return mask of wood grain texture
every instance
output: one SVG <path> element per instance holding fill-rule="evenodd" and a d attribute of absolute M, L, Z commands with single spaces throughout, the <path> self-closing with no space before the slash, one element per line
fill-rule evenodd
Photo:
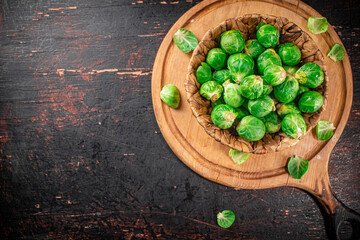
<path fill-rule="evenodd" d="M 160 133 L 153 111 L 151 100 L 151 71 L 157 51 L 164 37 L 176 20 L 200 1 L 180 1 L 166 0 L 152 1 L 76 0 L 67 2 L 52 0 L 1 0 L 0 5 L 0 125 L 0 235 L 2 239 L 101 239 L 108 238 L 131 239 L 179 239 L 326 239 L 322 217 L 318 208 L 310 197 L 301 191 L 291 187 L 260 190 L 236 190 L 209 181 L 199 176 L 182 163 L 173 153 Z M 360 64 L 359 51 L 360 25 L 359 6 L 356 1 L 305 1 L 327 18 L 339 35 L 349 55 L 354 75 L 354 99 L 348 123 L 330 157 L 329 168 L 330 181 L 337 196 L 348 206 L 359 211 L 360 187 L 359 164 Z M 236 215 L 235 224 L 227 231 L 217 227 L 215 218 L 217 211 L 230 208 Z"/>

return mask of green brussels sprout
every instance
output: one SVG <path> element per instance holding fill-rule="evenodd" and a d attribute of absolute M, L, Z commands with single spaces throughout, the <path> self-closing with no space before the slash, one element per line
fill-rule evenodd
<path fill-rule="evenodd" d="M 298 80 L 299 84 L 301 84 L 307 87 L 311 88 L 315 88 L 322 84 L 324 80 L 324 74 L 320 66 L 314 63 L 306 63 L 298 69 L 294 75 L 295 79 Z"/>
<path fill-rule="evenodd" d="M 283 65 L 283 67 L 286 71 L 287 73 L 291 75 L 295 74 L 295 72 L 300 68 L 296 66 L 291 66 Z"/>
<path fill-rule="evenodd" d="M 298 103 L 300 111 L 302 112 L 309 113 L 313 113 L 319 110 L 323 104 L 324 103 L 324 99 L 322 95 L 320 93 L 313 91 L 308 91 L 304 93 L 303 93 L 299 100 L 299 103 Z"/>
<path fill-rule="evenodd" d="M 212 72 L 211 68 L 207 63 L 203 62 L 202 62 L 200 66 L 198 68 L 196 73 L 197 81 L 201 84 L 205 83 L 206 82 L 211 80 L 212 78 Z"/>
<path fill-rule="evenodd" d="M 299 138 L 305 135 L 306 133 L 307 126 L 303 118 L 300 114 L 292 113 L 290 113 L 285 116 L 282 121 L 281 126 L 282 129 L 285 134 L 292 139 Z"/>
<path fill-rule="evenodd" d="M 206 59 L 206 61 L 213 69 L 218 70 L 224 69 L 226 66 L 227 55 L 224 50 L 223 50 L 220 48 L 212 48 L 208 53 Z"/>
<path fill-rule="evenodd" d="M 254 39 L 253 39 L 245 42 L 245 53 L 254 59 L 256 59 L 261 53 L 265 51 L 265 48 L 260 44 L 258 40 Z"/>
<path fill-rule="evenodd" d="M 293 66 L 298 64 L 301 60 L 301 52 L 299 48 L 295 45 L 292 43 L 284 43 L 286 44 L 281 44 L 278 49 L 278 53 L 283 63 L 289 66 Z"/>
<path fill-rule="evenodd" d="M 266 115 L 275 110 L 275 104 L 273 100 L 270 96 L 266 95 L 259 98 L 251 100 L 249 100 L 248 107 L 250 113 L 254 116 L 259 118 L 262 117 L 266 116 Z"/>
<path fill-rule="evenodd" d="M 237 114 L 233 108 L 225 104 L 220 104 L 213 109 L 211 113 L 211 119 L 214 124 L 218 127 L 222 129 L 226 129 L 230 128 L 233 124 L 237 115 Z"/>
<path fill-rule="evenodd" d="M 332 122 L 328 121 L 320 121 L 317 123 L 316 130 L 316 134 L 319 140 L 324 141 L 328 140 L 329 139 L 333 136 L 335 128 Z"/>
<path fill-rule="evenodd" d="M 279 32 L 277 28 L 273 25 L 269 24 L 264 24 L 266 25 L 262 25 L 257 31 L 257 38 L 260 43 L 260 44 L 266 48 L 273 48 L 278 44 L 279 40 Z"/>
<path fill-rule="evenodd" d="M 263 91 L 262 96 L 269 95 L 271 95 L 269 94 L 273 91 L 273 87 L 272 86 L 265 83 L 263 83 Z"/>
<path fill-rule="evenodd" d="M 259 119 L 262 120 L 265 125 L 266 129 L 266 133 L 274 133 L 278 132 L 281 128 L 281 120 L 277 114 L 275 114 L 277 113 L 273 111 L 271 112 L 265 116 Z"/>
<path fill-rule="evenodd" d="M 288 75 L 283 83 L 279 85 L 274 87 L 274 94 L 275 98 L 281 102 L 288 103 L 292 101 L 296 98 L 299 87 L 299 83 L 294 78 L 289 75 Z"/>
<path fill-rule="evenodd" d="M 249 111 L 248 111 L 247 107 L 243 106 L 238 107 L 240 108 L 235 108 L 235 112 L 237 113 L 237 116 L 235 120 L 233 125 L 236 126 L 237 126 L 239 122 L 240 122 L 243 117 L 250 115 Z"/>
<path fill-rule="evenodd" d="M 212 108 L 213 108 L 218 105 L 222 104 L 226 104 L 223 97 L 223 93 L 220 98 L 218 98 L 215 102 L 211 102 Z"/>
<path fill-rule="evenodd" d="M 224 70 L 215 71 L 212 76 L 212 80 L 217 82 L 222 85 L 222 84 L 228 80 L 231 80 L 229 81 L 234 82 L 232 81 L 232 77 L 230 71 L 231 70 L 226 69 L 222 69 Z"/>
<path fill-rule="evenodd" d="M 274 49 L 267 49 L 262 53 L 260 54 L 257 60 L 257 67 L 260 74 L 263 75 L 264 73 L 264 71 L 267 66 L 275 64 L 275 65 L 282 66 L 282 64 L 280 56 L 276 53 Z"/>
<path fill-rule="evenodd" d="M 284 68 L 278 65 L 277 65 L 273 64 L 275 65 L 270 65 L 265 68 L 263 78 L 266 83 L 272 86 L 276 86 L 284 82 L 287 74 Z"/>
<path fill-rule="evenodd" d="M 345 51 L 343 47 L 340 43 L 335 43 L 333 47 L 331 49 L 327 56 L 336 63 L 337 62 L 342 60 L 345 56 Z"/>
<path fill-rule="evenodd" d="M 193 50 L 195 49 L 198 44 L 198 42 L 196 36 L 189 30 L 182 28 L 181 28 L 174 34 L 173 39 L 173 40 L 177 47 L 182 51 L 186 53 L 188 53 Z"/>
<path fill-rule="evenodd" d="M 298 103 L 298 102 L 300 98 L 303 93 L 309 91 L 309 88 L 302 85 L 299 85 L 299 89 L 297 95 L 297 96 L 294 101 L 294 102 Z"/>
<path fill-rule="evenodd" d="M 257 141 L 263 138 L 265 134 L 266 130 L 264 123 L 259 119 L 253 116 L 249 115 L 250 116 L 246 116 L 241 120 L 236 129 L 238 133 L 244 140 L 249 141 Z"/>
<path fill-rule="evenodd" d="M 228 68 L 232 74 L 232 78 L 235 82 L 239 84 L 242 80 L 243 78 L 252 74 L 253 74 L 254 70 L 254 63 L 253 59 L 249 56 L 245 54 L 241 53 L 237 53 L 230 56 L 227 62 Z"/>
<path fill-rule="evenodd" d="M 178 108 L 180 101 L 180 94 L 176 86 L 172 84 L 166 84 L 162 89 L 160 93 L 160 96 L 161 100 L 169 106 L 176 109 L 177 108 Z"/>
<path fill-rule="evenodd" d="M 226 53 L 231 54 L 237 53 L 241 52 L 244 48 L 245 43 L 245 39 L 244 38 L 239 30 L 230 30 L 221 34 L 220 46 Z"/>
<path fill-rule="evenodd" d="M 221 85 L 214 81 L 208 81 L 201 85 L 200 90 L 200 95 L 209 100 L 212 102 L 214 102 L 218 100 L 221 96 L 223 92 L 223 88 Z"/>
<path fill-rule="evenodd" d="M 250 76 L 245 77 L 240 84 L 241 95 L 249 99 L 253 99 L 257 98 L 261 96 L 263 92 L 263 81 L 261 77 L 259 76 L 254 75 L 250 75 Z"/>
<path fill-rule="evenodd" d="M 238 84 L 232 83 L 231 84 L 229 80 L 223 84 L 224 88 L 224 100 L 226 104 L 234 108 L 238 108 L 239 107 L 244 103 L 245 99 L 241 94 L 240 87 Z"/>
<path fill-rule="evenodd" d="M 301 114 L 301 112 L 295 104 L 294 102 L 289 102 L 291 103 L 278 103 L 276 106 L 277 112 L 280 117 L 283 118 L 288 114 L 293 113 L 297 114 Z"/>

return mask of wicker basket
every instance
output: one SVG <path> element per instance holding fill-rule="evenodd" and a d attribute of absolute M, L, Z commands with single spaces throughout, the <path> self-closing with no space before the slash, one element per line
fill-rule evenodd
<path fill-rule="evenodd" d="M 207 53 L 211 49 L 219 46 L 220 37 L 223 32 L 233 29 L 239 29 L 246 40 L 256 38 L 256 26 L 261 22 L 272 24 L 277 27 L 280 33 L 280 43 L 292 43 L 300 48 L 302 55 L 301 65 L 309 62 L 313 62 L 319 65 L 324 72 L 325 81 L 314 91 L 320 92 L 324 98 L 324 104 L 317 112 L 302 114 L 307 125 L 307 133 L 312 130 L 320 119 L 321 113 L 325 109 L 327 101 L 327 89 L 328 79 L 323 56 L 315 43 L 308 34 L 303 31 L 296 25 L 285 18 L 272 16 L 251 14 L 236 18 L 232 18 L 225 21 L 215 28 L 208 31 L 193 52 L 188 68 L 188 73 L 186 77 L 185 86 L 188 101 L 195 117 L 208 134 L 219 142 L 239 151 L 261 154 L 280 151 L 296 144 L 301 139 L 292 139 L 287 137 L 283 131 L 273 134 L 265 134 L 264 138 L 258 141 L 252 142 L 247 142 L 238 135 L 234 127 L 224 130 L 219 128 L 212 123 L 210 114 L 212 110 L 210 101 L 203 98 L 199 93 L 200 84 L 196 81 L 196 71 L 201 62 L 205 61 Z"/>

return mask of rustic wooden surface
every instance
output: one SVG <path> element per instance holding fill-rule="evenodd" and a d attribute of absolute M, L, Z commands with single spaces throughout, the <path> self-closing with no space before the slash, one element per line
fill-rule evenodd
<path fill-rule="evenodd" d="M 326 239 L 322 217 L 317 206 L 307 194 L 294 188 L 282 188 L 262 190 L 236 190 L 213 183 L 199 176 L 184 165 L 172 152 L 161 135 L 153 113 L 150 88 L 151 71 L 157 50 L 164 36 L 176 20 L 199 1 L 89 1 L 38 1 L 2 0 L 0 23 L 0 92 L 0 151 L 0 236 L 7 239 L 86 238 L 171 238 L 196 239 L 200 238 L 227 239 L 231 238 L 256 239 Z M 314 1 L 304 1 L 327 17 L 341 38 L 349 54 L 354 77 L 354 96 L 352 109 L 346 129 L 332 152 L 329 165 L 330 180 L 334 190 L 340 200 L 353 209 L 360 211 L 360 160 L 360 125 L 360 61 L 359 52 L 360 26 L 359 5 L 355 0 L 343 1 Z M 230 229 L 224 230 L 216 226 L 216 213 L 224 209 L 232 209 L 236 214 L 236 221 Z"/>

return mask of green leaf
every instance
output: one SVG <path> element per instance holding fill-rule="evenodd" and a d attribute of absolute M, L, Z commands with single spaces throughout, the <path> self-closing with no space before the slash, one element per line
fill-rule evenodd
<path fill-rule="evenodd" d="M 223 211 L 218 213 L 217 216 L 217 222 L 220 227 L 225 228 L 229 228 L 233 223 L 235 219 L 235 215 L 232 211 L 228 210 L 223 210 Z"/>
<path fill-rule="evenodd" d="M 234 162 L 235 163 L 239 165 L 245 162 L 251 154 L 252 153 L 246 153 L 238 151 L 234 149 L 230 149 L 229 154 L 229 156 Z"/>
<path fill-rule="evenodd" d="M 307 23 L 308 28 L 312 33 L 317 34 L 326 32 L 328 28 L 328 23 L 326 18 L 309 17 L 308 20 L 308 25 Z"/>
<path fill-rule="evenodd" d="M 316 133 L 319 140 L 324 141 L 328 140 L 329 139 L 333 136 L 334 133 L 333 130 L 336 129 L 333 124 L 332 122 L 328 121 L 319 121 L 317 124 L 316 129 Z"/>
<path fill-rule="evenodd" d="M 335 43 L 333 47 L 331 49 L 327 56 L 335 62 L 341 61 L 345 56 L 345 51 L 343 47 L 340 43 Z"/>
<path fill-rule="evenodd" d="M 308 169 L 309 165 L 309 162 L 305 159 L 303 157 L 297 156 L 295 156 L 290 158 L 288 163 L 287 166 L 288 171 L 291 176 L 296 179 L 301 179 L 301 177 L 305 174 Z"/>
<path fill-rule="evenodd" d="M 198 44 L 198 41 L 195 35 L 189 30 L 182 28 L 181 28 L 174 34 L 173 39 L 173 40 L 177 47 L 182 51 L 186 53 L 187 53 L 195 49 Z"/>

